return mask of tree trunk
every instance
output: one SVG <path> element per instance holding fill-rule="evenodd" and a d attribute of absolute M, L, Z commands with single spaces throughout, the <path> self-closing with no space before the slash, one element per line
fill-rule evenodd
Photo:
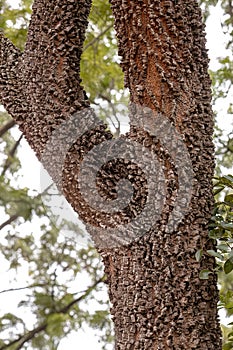
<path fill-rule="evenodd" d="M 117 140 L 109 141 L 112 137 L 91 109 L 80 84 L 79 65 L 90 6 L 90 1 L 56 0 L 35 0 L 26 48 L 22 55 L 1 33 L 0 64 L 0 93 L 3 104 L 18 124 L 32 147 L 70 203 L 87 225 L 105 264 L 115 329 L 117 350 L 182 349 L 221 350 L 221 337 L 217 313 L 218 297 L 215 274 L 210 274 L 209 280 L 201 280 L 198 275 L 202 269 L 214 270 L 214 260 L 206 254 L 200 263 L 195 260 L 195 254 L 198 249 L 208 249 L 212 247 L 208 237 L 208 224 L 213 204 L 212 183 L 214 165 L 212 136 L 213 132 L 210 81 L 207 71 L 208 63 L 201 13 L 195 0 L 157 1 L 152 0 L 130 1 L 111 0 L 126 86 L 130 89 L 131 107 L 130 113 L 131 127 L 129 134 Z M 98 150 L 91 155 L 89 161 L 97 178 L 97 186 L 106 202 L 116 199 L 115 187 L 120 177 L 130 181 L 134 190 L 132 203 L 122 210 L 105 212 L 95 203 L 91 206 L 83 196 L 84 192 L 91 196 L 92 188 L 88 193 L 88 184 L 82 188 L 81 181 L 89 180 L 81 163 L 94 147 Z M 132 145 L 142 149 L 141 158 L 149 158 L 149 163 L 140 171 L 140 162 L 135 164 L 132 154 Z M 147 176 L 147 169 L 153 163 L 164 171 L 157 172 L 158 180 L 151 181 Z M 99 152 L 112 154 L 107 159 L 108 167 L 100 167 L 102 160 L 96 165 Z M 151 208 L 145 211 L 148 193 L 155 193 Z M 143 212 L 147 213 L 139 223 L 136 219 Z M 118 160 L 113 161 L 111 157 L 116 154 Z M 73 118 L 75 112 L 79 112 L 78 117 Z M 126 149 L 120 155 L 121 146 Z M 111 150 L 115 147 L 118 153 Z"/>

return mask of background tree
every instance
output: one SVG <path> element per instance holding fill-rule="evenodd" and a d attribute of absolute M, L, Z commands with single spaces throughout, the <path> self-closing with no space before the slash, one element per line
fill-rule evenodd
<path fill-rule="evenodd" d="M 106 94 L 106 89 L 107 89 L 108 84 L 111 80 L 110 75 L 109 76 L 107 75 L 106 77 L 107 81 L 105 81 L 105 85 L 103 84 L 102 88 L 102 92 L 104 92 L 105 94 L 104 96 L 101 92 L 101 96 L 97 94 L 96 95 L 98 96 L 98 100 L 97 103 L 99 103 L 101 97 L 104 97 L 105 101 L 110 101 L 110 106 L 112 109 L 113 104 L 109 98 L 110 95 L 111 99 L 115 96 L 115 91 L 117 87 L 115 86 L 110 92 L 110 94 Z M 88 87 L 88 81 L 94 82 L 90 79 L 89 80 L 87 75 L 87 78 L 85 82 L 85 87 L 88 89 L 86 90 L 92 92 L 91 88 L 93 85 L 89 88 Z M 98 39 L 98 40 L 93 39 L 92 45 L 89 46 L 89 48 L 92 48 L 93 45 L 99 43 L 101 36 Z M 97 71 L 96 68 L 95 64 L 92 66 L 96 69 L 92 70 L 92 75 L 93 73 L 93 72 Z M 96 58 L 96 47 L 93 51 L 94 54 L 95 52 L 95 60 Z M 114 84 L 118 77 L 118 76 L 116 73 L 116 77 L 114 80 Z M 100 88 L 97 84 L 97 88 L 101 91 L 101 85 Z M 107 7 L 105 7 L 103 6 L 104 11 L 106 11 Z M 88 64 L 88 69 L 90 69 L 90 64 Z M 51 243 L 49 239 L 48 242 L 49 245 Z M 84 72 L 86 72 L 89 70 L 85 69 Z M 95 93 L 94 91 L 92 97 L 93 96 L 95 96 Z M 91 57 L 93 57 L 93 54 L 90 54 Z M 95 10 L 95 14 L 96 12 L 96 8 L 94 8 Z M 8 37 L 10 33 L 8 31 Z M 102 12 L 101 16 L 103 16 L 103 14 Z M 84 58 L 85 56 L 85 51 L 84 53 Z M 108 13 L 109 12 L 104 12 L 104 13 Z M 97 59 L 96 62 L 99 62 Z M 13 170 L 13 165 L 11 165 L 12 167 Z M 120 82 L 120 78 L 118 81 Z M 50 257 L 51 259 L 54 257 Z M 90 95 L 88 94 L 90 96 L 91 96 L 91 92 Z M 108 18 L 110 17 L 108 16 L 107 16 Z M 18 32 L 16 31 L 15 31 L 16 33 Z M 111 43 L 111 41 L 108 42 Z M 43 215 L 45 214 L 43 213 L 42 213 Z M 27 258 L 30 259 L 30 257 Z M 101 63 L 103 62 L 102 60 Z M 85 73 L 84 76 L 85 78 Z M 103 112 L 104 114 L 104 109 Z"/>

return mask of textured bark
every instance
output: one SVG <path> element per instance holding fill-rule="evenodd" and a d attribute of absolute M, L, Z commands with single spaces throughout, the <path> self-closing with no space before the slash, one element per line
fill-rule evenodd
<path fill-rule="evenodd" d="M 194 187 L 190 211 L 176 231 L 166 235 L 162 229 L 153 230 L 139 242 L 134 244 L 128 249 L 118 251 L 105 259 L 106 271 L 109 276 L 109 286 L 117 340 L 116 349 L 221 349 L 220 334 L 216 309 L 217 298 L 216 280 L 213 274 L 207 282 L 199 279 L 200 266 L 195 260 L 194 256 L 196 249 L 208 246 L 208 222 L 213 201 L 212 190 L 212 180 L 214 164 L 213 155 L 214 151 L 212 142 L 213 124 L 211 108 L 210 80 L 207 72 L 208 59 L 205 47 L 204 29 L 202 24 L 201 13 L 196 1 L 132 1 L 111 0 L 115 21 L 115 26 L 119 43 L 119 53 L 122 57 L 122 66 L 125 76 L 125 85 L 129 88 L 133 102 L 145 105 L 167 116 L 183 136 L 192 161 L 196 183 Z M 213 261 L 207 257 L 201 268 L 213 268 Z M 130 130 L 131 137 L 136 138 L 139 131 L 135 127 Z"/>
<path fill-rule="evenodd" d="M 165 204 L 159 221 L 147 234 L 120 248 L 99 249 L 104 261 L 115 328 L 117 350 L 184 349 L 221 350 L 221 337 L 216 307 L 218 299 L 215 274 L 211 274 L 209 280 L 199 280 L 199 273 L 202 268 L 214 269 L 214 260 L 207 256 L 199 263 L 195 260 L 195 252 L 201 248 L 205 249 L 211 246 L 208 237 L 208 223 L 213 203 L 212 180 L 214 166 L 212 137 L 213 129 L 210 91 L 210 80 L 207 73 L 208 61 L 200 10 L 195 0 L 158 1 L 150 0 L 131 1 L 111 0 L 123 69 L 125 76 L 125 86 L 129 88 L 132 102 L 150 108 L 157 113 L 162 113 L 183 137 L 193 166 L 194 180 L 190 211 L 172 233 L 166 230 L 168 215 L 173 208 L 173 200 L 178 186 L 175 166 L 160 145 L 150 134 L 132 123 L 128 139 L 135 140 L 153 150 L 166 169 L 167 192 Z M 0 86 L 1 99 L 9 112 L 19 125 L 39 159 L 43 159 L 43 152 L 53 130 L 64 121 L 68 121 L 71 113 L 85 109 L 89 105 L 83 89 L 80 85 L 79 64 L 91 1 L 57 0 L 37 0 L 34 4 L 31 24 L 25 52 L 21 55 L 6 38 L 1 37 Z M 74 142 L 67 155 L 61 178 L 58 170 L 59 156 L 66 139 L 58 140 L 61 147 L 53 150 L 53 157 L 43 160 L 58 186 L 62 187 L 67 199 L 87 224 L 97 246 L 108 237 L 100 237 L 94 227 L 117 225 L 122 218 L 124 224 L 130 220 L 133 210 L 141 210 L 146 195 L 145 178 L 139 176 L 142 189 L 138 196 L 139 200 L 132 205 L 131 210 L 123 215 L 108 215 L 92 210 L 82 197 L 77 181 L 82 159 L 93 147 L 112 137 L 93 112 L 83 113 L 83 121 L 98 126 L 92 127 Z M 116 184 L 120 175 L 130 179 L 139 175 L 133 164 L 120 160 L 108 173 L 105 168 L 103 192 L 112 199 L 114 195 L 108 187 L 108 177 Z"/>
<path fill-rule="evenodd" d="M 87 22 L 91 1 L 79 1 L 79 4 L 74 4 L 74 1 L 38 1 L 34 2 L 32 15 L 25 52 L 21 54 L 7 39 L 2 37 L 1 44 L 1 97 L 3 103 L 19 125 L 33 149 L 40 158 L 46 143 L 54 128 L 69 115 L 82 107 L 89 105 L 84 96 L 82 87 L 80 86 L 79 65 Z"/>

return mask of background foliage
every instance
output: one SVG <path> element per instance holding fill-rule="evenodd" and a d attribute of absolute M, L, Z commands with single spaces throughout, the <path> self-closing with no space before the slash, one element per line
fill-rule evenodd
<path fill-rule="evenodd" d="M 62 231 L 70 223 L 63 220 L 59 222 L 49 208 L 45 208 L 39 192 L 21 185 L 22 177 L 20 154 L 24 152 L 23 139 L 9 115 L 1 108 L 0 113 L 0 211 L 1 215 L 0 260 L 3 276 L 0 294 L 0 306 L 11 297 L 14 301 L 12 310 L 8 312 L 0 308 L 0 350 L 33 349 L 58 349 L 60 341 L 71 333 L 87 326 L 96 330 L 103 349 L 112 349 L 113 334 L 111 321 L 109 315 L 109 308 L 101 261 L 93 247 L 80 247 L 76 241 L 64 236 Z M 122 131 L 122 117 L 125 113 L 124 106 L 127 100 L 128 92 L 123 89 L 123 76 L 118 64 L 117 45 L 113 28 L 113 18 L 107 0 L 94 0 L 81 65 L 83 83 L 92 104 L 100 116 L 108 122 L 117 135 Z M 200 278 L 208 278 L 209 273 L 219 273 L 220 307 L 225 309 L 228 316 L 233 315 L 233 176 L 228 174 L 232 170 L 233 154 L 233 134 L 224 132 L 216 123 L 215 141 L 216 145 L 216 176 L 214 180 L 214 189 L 216 196 L 216 202 L 210 226 L 210 239 L 216 240 L 218 250 L 205 252 L 201 250 L 197 252 L 196 258 L 200 260 L 205 253 L 216 257 L 216 271 L 203 271 Z M 233 5 L 231 0 L 200 0 L 205 19 L 210 15 L 212 6 L 220 6 L 224 14 L 222 27 L 226 35 L 227 56 L 219 57 L 219 68 L 210 72 L 213 83 L 213 106 L 216 110 L 216 120 L 218 120 L 217 106 L 219 102 L 226 103 L 232 95 L 233 71 L 232 49 L 233 33 Z M 31 10 L 31 0 L 21 0 L 18 8 L 12 8 L 7 0 L 0 0 L 0 29 L 23 51 Z M 223 350 L 233 349 L 233 326 L 223 327 Z M 227 114 L 221 118 L 232 117 L 233 105 L 229 103 Z M 75 234 L 82 235 L 81 229 L 75 225 Z M 49 187 L 43 195 L 49 194 Z"/>

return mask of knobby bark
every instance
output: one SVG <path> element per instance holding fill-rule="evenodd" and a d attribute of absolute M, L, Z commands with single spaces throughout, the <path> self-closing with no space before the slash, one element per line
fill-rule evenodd
<path fill-rule="evenodd" d="M 129 88 L 131 103 L 148 107 L 157 113 L 162 113 L 183 138 L 191 159 L 194 175 L 192 197 L 189 210 L 177 228 L 172 233 L 166 230 L 168 215 L 173 209 L 174 198 L 178 186 L 177 169 L 159 142 L 133 122 L 127 138 L 152 149 L 163 165 L 167 186 L 166 199 L 160 219 L 147 233 L 126 245 L 107 249 L 100 243 L 109 237 L 99 237 L 97 228 L 117 225 L 121 219 L 125 224 L 133 217 L 132 211 L 108 215 L 100 211 L 96 213 L 82 197 L 78 180 L 82 160 L 93 147 L 112 137 L 102 122 L 98 120 L 93 111 L 85 112 L 89 104 L 81 84 L 79 72 L 80 60 L 91 1 L 59 0 L 35 0 L 25 52 L 21 53 L 1 34 L 0 61 L 0 94 L 2 102 L 17 123 L 40 160 L 42 160 L 56 183 L 62 189 L 70 203 L 86 223 L 104 261 L 115 329 L 117 350 L 182 349 L 221 350 L 221 337 L 216 307 L 218 299 L 215 274 L 211 274 L 208 280 L 199 280 L 200 269 L 214 269 L 214 260 L 206 255 L 199 264 L 195 258 L 195 253 L 199 248 L 206 249 L 212 247 L 208 239 L 208 224 L 213 203 L 212 182 L 214 165 L 212 136 L 213 132 L 210 81 L 207 71 L 208 59 L 205 47 L 205 39 L 200 10 L 195 0 L 156 1 L 152 0 L 129 1 L 121 0 L 111 0 L 123 69 L 125 76 L 125 86 Z M 93 126 L 74 142 L 66 155 L 61 177 L 58 170 L 59 157 L 62 147 L 53 149 L 47 159 L 43 154 L 54 130 L 77 111 L 83 111 L 83 121 Z M 130 179 L 141 174 L 132 164 L 121 159 L 108 170 L 99 173 L 98 183 L 103 180 L 103 194 L 112 199 L 114 195 L 109 188 L 108 178 L 115 184 L 119 179 L 119 174 Z M 146 179 L 141 176 L 142 192 L 131 208 L 143 207 L 147 192 L 144 185 Z M 60 139 L 53 144 L 57 147 L 65 144 L 64 135 L 59 135 Z M 72 127 L 80 127 L 71 123 Z"/>

